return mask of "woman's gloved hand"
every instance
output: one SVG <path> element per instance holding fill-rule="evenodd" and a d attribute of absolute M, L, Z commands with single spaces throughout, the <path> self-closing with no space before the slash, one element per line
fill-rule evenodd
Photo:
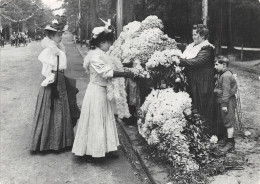
<path fill-rule="evenodd" d="M 133 78 L 134 76 L 135 75 L 131 72 L 125 71 L 124 72 L 114 71 L 113 74 L 113 78 L 118 77 Z"/>

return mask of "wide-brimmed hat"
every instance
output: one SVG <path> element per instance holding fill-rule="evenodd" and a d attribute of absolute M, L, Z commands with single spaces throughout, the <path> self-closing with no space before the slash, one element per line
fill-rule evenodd
<path fill-rule="evenodd" d="M 57 20 L 53 20 L 52 23 L 47 25 L 44 29 L 47 30 L 57 32 L 65 32 L 67 30 L 68 26 L 67 27 L 66 23 L 62 22 L 59 23 Z"/>

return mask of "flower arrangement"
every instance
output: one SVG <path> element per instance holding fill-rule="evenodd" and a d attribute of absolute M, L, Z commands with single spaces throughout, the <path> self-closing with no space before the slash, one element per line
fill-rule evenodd
<path fill-rule="evenodd" d="M 126 96 L 127 96 L 125 89 L 125 79 L 123 78 L 111 78 L 113 79 L 109 79 L 107 87 L 107 96 L 109 100 L 113 101 L 114 106 L 115 114 L 117 114 L 120 119 L 124 118 L 125 116 L 126 118 L 130 117 L 129 109 L 128 107 L 127 100 Z M 123 66 L 119 59 L 114 57 L 108 56 L 106 54 L 106 57 L 102 57 L 101 59 L 111 63 L 113 70 L 122 71 L 124 71 Z"/>
<path fill-rule="evenodd" d="M 144 78 L 150 78 L 150 74 L 142 67 L 140 62 L 139 60 L 135 60 L 134 65 L 135 66 L 131 68 L 125 67 L 124 66 L 124 71 L 128 71 L 133 73 L 135 77 Z"/>
<path fill-rule="evenodd" d="M 175 49 L 177 48 L 175 40 L 170 38 L 162 32 L 163 26 L 162 21 L 156 16 L 149 16 L 141 22 L 135 21 L 130 23 L 124 27 L 119 37 L 115 42 L 108 52 L 109 55 L 114 56 L 120 59 L 122 63 L 126 64 L 127 63 L 133 63 L 133 72 L 139 77 L 145 77 L 149 76 L 146 71 L 145 64 L 150 58 L 152 54 L 156 51 L 161 51 L 167 49 Z"/>
<path fill-rule="evenodd" d="M 140 30 L 141 31 L 149 29 L 158 28 L 161 30 L 164 28 L 162 20 L 160 20 L 157 16 L 151 15 L 152 16 L 148 16 L 145 20 L 143 20 L 141 25 Z"/>
<path fill-rule="evenodd" d="M 191 99 L 186 92 L 180 92 L 176 93 L 171 87 L 166 89 L 161 89 L 153 90 L 146 99 L 140 110 L 140 117 L 138 121 L 138 128 L 139 132 L 146 140 L 148 144 L 156 148 L 158 156 L 167 160 L 173 164 L 173 167 L 178 168 L 185 172 L 195 171 L 199 169 L 199 167 L 208 162 L 209 158 L 210 141 L 203 122 L 201 117 L 191 105 Z"/>
<path fill-rule="evenodd" d="M 184 116 L 183 111 L 191 108 L 191 100 L 186 92 L 182 92 L 176 93 L 170 88 L 166 89 L 160 90 L 153 90 L 147 98 L 141 108 L 140 117 L 141 117 L 138 121 L 138 128 L 140 133 L 147 141 L 149 145 L 156 146 L 159 152 L 159 156 L 165 158 L 172 163 L 181 167 L 187 171 L 191 171 L 198 170 L 199 166 L 192 158 L 193 157 L 189 150 L 189 145 L 188 138 L 182 133 L 186 127 L 187 121 Z"/>
<path fill-rule="evenodd" d="M 179 59 L 181 55 L 182 54 L 180 50 L 174 49 L 168 50 L 170 49 L 167 49 L 163 51 L 157 51 L 153 53 L 153 54 L 146 64 L 146 68 L 154 82 L 154 88 L 158 88 L 162 87 L 161 82 L 165 83 L 166 87 L 172 87 L 177 91 L 181 90 L 185 90 L 186 86 L 186 78 L 183 72 L 183 68 L 179 67 Z"/>

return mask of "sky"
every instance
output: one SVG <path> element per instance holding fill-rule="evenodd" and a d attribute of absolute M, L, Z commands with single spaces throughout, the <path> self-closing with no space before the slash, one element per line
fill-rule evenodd
<path fill-rule="evenodd" d="M 62 1 L 60 0 L 42 0 L 43 3 L 52 9 L 58 8 L 61 7 L 62 3 Z M 54 14 L 57 14 L 62 15 L 64 10 L 63 9 L 59 9 L 61 10 L 54 11 Z"/>

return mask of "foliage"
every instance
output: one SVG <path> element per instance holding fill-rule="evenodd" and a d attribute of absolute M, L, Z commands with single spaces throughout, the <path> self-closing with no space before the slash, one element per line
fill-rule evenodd
<path fill-rule="evenodd" d="M 4 8 L 2 13 L 7 16 L 16 21 L 21 20 L 30 16 L 34 13 L 35 13 L 33 17 L 24 22 L 10 22 L 11 21 L 4 18 L 2 18 L 3 24 L 5 29 L 6 28 L 10 27 L 10 23 L 11 23 L 11 26 L 15 32 L 20 31 L 26 31 L 22 29 L 26 27 L 27 27 L 29 34 L 33 34 L 34 33 L 36 28 L 35 23 L 40 27 L 44 27 L 48 21 L 50 21 L 53 17 L 52 13 L 49 8 L 44 6 L 41 0 L 34 0 L 36 1 L 28 0 L 13 0 L 12 2 L 7 4 Z M 11 1 L 5 0 L 2 1 L 5 2 L 9 2 Z"/>
<path fill-rule="evenodd" d="M 105 20 L 108 19 L 112 19 L 114 14 L 115 14 L 115 11 L 111 10 L 114 5 L 114 10 L 116 5 L 114 2 L 116 0 L 80 0 L 82 1 L 76 0 L 64 0 L 63 8 L 65 9 L 65 14 L 68 18 L 68 20 L 69 30 L 75 34 L 80 35 L 82 39 L 89 39 L 92 31 L 94 27 L 99 26 L 104 24 L 98 19 L 101 18 Z"/>

